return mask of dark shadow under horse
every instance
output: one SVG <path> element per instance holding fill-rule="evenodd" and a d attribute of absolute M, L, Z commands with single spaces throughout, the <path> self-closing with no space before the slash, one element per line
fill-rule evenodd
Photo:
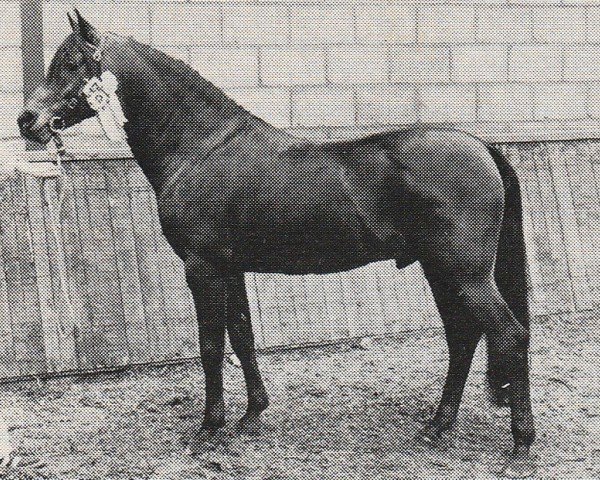
<path fill-rule="evenodd" d="M 487 336 L 489 381 L 493 399 L 510 403 L 514 450 L 505 470 L 506 475 L 528 475 L 533 467 L 528 453 L 535 436 L 529 391 L 527 279 L 519 184 L 515 172 L 503 156 L 474 137 L 455 130 L 421 127 L 372 135 L 359 140 L 321 143 L 296 138 L 251 115 L 185 64 L 134 40 L 100 33 L 76 12 L 68 17 L 74 29 L 59 48 L 49 68 L 47 78 L 31 98 L 18 121 L 24 137 L 48 144 L 53 135 L 49 125 L 57 117 L 67 127 L 95 115 L 81 91 L 87 79 L 109 70 L 119 79 L 118 95 L 128 121 L 125 127 L 132 152 L 156 192 L 161 225 L 166 238 L 183 261 L 197 312 L 202 363 L 206 384 L 206 402 L 202 436 L 225 425 L 222 370 L 226 329 L 243 369 L 248 391 L 248 407 L 240 426 L 251 427 L 269 403 L 257 363 L 244 280 L 244 271 L 296 274 L 339 272 L 380 260 L 394 259 L 399 269 L 419 260 L 430 285 L 444 325 L 449 351 L 449 370 L 437 412 L 420 437 L 432 443 L 454 424 L 475 348 L 483 334 Z"/>

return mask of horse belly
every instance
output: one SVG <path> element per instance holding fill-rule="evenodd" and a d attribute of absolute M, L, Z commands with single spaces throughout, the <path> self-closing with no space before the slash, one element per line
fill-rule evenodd
<path fill-rule="evenodd" d="M 296 215 L 289 214 L 281 217 L 277 221 L 263 228 L 250 229 L 240 235 L 243 241 L 239 256 L 246 271 L 287 273 L 288 274 L 329 273 L 347 270 L 361 266 L 371 262 L 395 257 L 399 243 L 392 245 L 383 244 L 365 225 L 362 219 L 347 205 L 338 205 L 336 212 L 303 211 Z"/>

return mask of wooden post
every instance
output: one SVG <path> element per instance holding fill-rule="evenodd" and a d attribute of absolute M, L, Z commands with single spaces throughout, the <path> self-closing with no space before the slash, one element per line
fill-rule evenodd
<path fill-rule="evenodd" d="M 21 11 L 22 51 L 23 75 L 23 92 L 25 103 L 44 79 L 43 29 L 43 21 L 42 0 L 22 0 L 20 5 Z M 45 147 L 37 143 L 26 140 L 26 150 L 40 150 Z"/>

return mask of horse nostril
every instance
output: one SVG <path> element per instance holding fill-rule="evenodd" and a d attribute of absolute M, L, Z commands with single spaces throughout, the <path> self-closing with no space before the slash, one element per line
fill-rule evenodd
<path fill-rule="evenodd" d="M 29 110 L 24 110 L 19 116 L 17 121 L 19 126 L 22 131 L 27 130 L 34 124 L 38 116 L 33 112 Z"/>

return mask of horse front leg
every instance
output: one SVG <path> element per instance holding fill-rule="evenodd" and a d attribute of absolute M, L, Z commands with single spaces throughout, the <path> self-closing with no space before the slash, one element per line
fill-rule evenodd
<path fill-rule="evenodd" d="M 223 367 L 227 293 L 227 284 L 225 276 L 207 262 L 191 256 L 185 261 L 186 278 L 193 296 L 199 328 L 199 338 L 201 361 L 205 377 L 205 411 L 202 426 L 202 432 L 210 434 L 225 424 L 225 408 L 223 394 Z"/>
<path fill-rule="evenodd" d="M 243 430 L 253 432 L 258 427 L 260 414 L 269 406 L 268 396 L 261 377 L 256 357 L 255 345 L 244 278 L 244 273 L 240 273 L 228 279 L 228 287 L 227 329 L 233 350 L 241 362 L 247 389 L 248 401 L 246 413 L 239 422 L 238 426 Z"/>

